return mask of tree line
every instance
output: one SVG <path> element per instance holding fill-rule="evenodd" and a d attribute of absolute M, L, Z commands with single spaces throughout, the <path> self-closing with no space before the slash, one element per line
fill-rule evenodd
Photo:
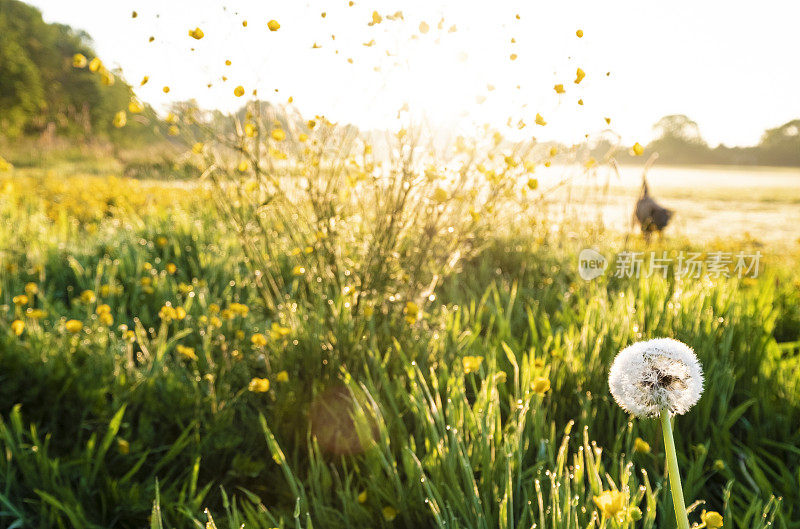
<path fill-rule="evenodd" d="M 92 48 L 90 35 L 62 24 L 45 23 L 39 10 L 18 0 L 0 0 L 0 140 L 49 134 L 81 140 L 101 140 L 132 145 L 164 140 L 168 130 L 150 106 L 138 101 L 131 86 L 123 79 L 120 71 L 106 69 Z M 710 146 L 703 140 L 697 123 L 684 115 L 669 115 L 655 123 L 656 139 L 646 146 L 647 152 L 659 152 L 659 163 L 674 164 L 718 164 L 800 166 L 800 119 L 790 121 L 778 127 L 765 131 L 758 145 L 747 147 Z M 599 155 L 613 143 L 602 141 L 591 150 Z M 124 126 L 120 126 L 120 112 L 133 107 L 137 110 L 126 115 Z"/>

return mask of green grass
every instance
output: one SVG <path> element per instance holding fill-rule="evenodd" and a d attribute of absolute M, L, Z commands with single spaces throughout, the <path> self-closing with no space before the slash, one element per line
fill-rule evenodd
<path fill-rule="evenodd" d="M 355 318 L 317 303 L 290 307 L 305 278 L 293 276 L 289 256 L 270 262 L 271 273 L 282 278 L 288 309 L 274 312 L 264 302 L 235 234 L 203 200 L 171 198 L 146 209 L 107 206 L 102 214 L 78 215 L 84 201 L 45 191 L 8 193 L 0 200 L 2 271 L 0 278 L 0 448 L 0 525 L 21 527 L 200 527 L 213 517 L 212 527 L 426 527 L 503 528 L 671 527 L 674 522 L 658 421 L 632 419 L 617 407 L 607 390 L 607 371 L 616 353 L 634 340 L 667 335 L 693 345 L 704 367 L 707 390 L 697 406 L 676 420 L 675 435 L 687 504 L 704 500 L 690 512 L 690 521 L 699 522 L 702 509 L 722 512 L 726 526 L 800 528 L 800 298 L 795 254 L 769 257 L 764 274 L 755 281 L 603 278 L 586 283 L 576 275 L 577 244 L 565 237 L 536 235 L 523 229 L 490 238 L 441 283 L 413 325 L 402 317 L 405 300 L 382 299 L 371 315 Z M 623 491 L 627 515 L 620 520 L 602 519 L 593 498 L 608 490 Z M 186 319 L 163 321 L 158 313 L 166 303 L 186 309 Z M 28 282 L 36 282 L 39 290 L 24 307 L 13 304 Z M 271 380 L 268 393 L 247 391 L 253 376 Z M 534 377 L 547 377 L 552 387 L 543 396 L 531 388 Z M 479 370 L 465 374 L 464 356 L 482 356 Z M 84 330 L 72 335 L 63 327 L 69 317 L 84 322 Z M 619 241 L 611 235 L 598 242 L 604 251 L 619 251 Z M 114 324 L 103 324 L 95 309 L 108 303 Z M 248 313 L 222 317 L 233 302 L 247 305 Z M 177 345 L 195 348 L 196 361 L 180 356 Z M 291 329 L 289 336 L 270 335 L 273 322 Z M 48 312 L 40 321 L 23 315 L 28 307 Z M 637 436 L 650 444 L 650 452 L 633 452 Z M 10 323 L 20 317 L 27 325 L 17 337 Z M 251 343 L 254 332 L 268 336 L 266 347 Z M 342 293 L 329 304 L 342 307 L 349 297 Z M 97 300 L 79 300 L 84 290 L 93 290 Z M 61 214 L 46 216 L 48 205 Z"/>

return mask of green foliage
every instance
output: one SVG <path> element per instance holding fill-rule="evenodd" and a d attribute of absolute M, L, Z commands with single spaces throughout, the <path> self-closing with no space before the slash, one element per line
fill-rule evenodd
<path fill-rule="evenodd" d="M 647 151 L 659 153 L 659 161 L 668 164 L 729 164 L 775 166 L 800 166 L 800 120 L 790 121 L 780 126 L 766 131 L 758 145 L 751 147 L 729 147 L 722 145 L 712 148 L 702 139 L 698 124 L 683 115 L 671 115 L 663 118 L 653 126 L 658 137 L 647 146 Z"/>
<path fill-rule="evenodd" d="M 494 240 L 442 283 L 414 323 L 384 315 L 401 308 L 384 298 L 368 318 L 357 357 L 321 332 L 327 308 L 314 317 L 291 319 L 289 337 L 271 336 L 272 323 L 285 324 L 263 303 L 235 235 L 202 197 L 185 205 L 173 199 L 166 209 L 108 210 L 107 224 L 92 232 L 63 202 L 55 219 L 42 216 L 38 197 L 0 201 L 3 271 L 0 277 L 0 377 L 0 448 L 0 524 L 32 527 L 241 527 L 532 527 L 666 527 L 673 516 L 664 474 L 663 449 L 656 421 L 631 420 L 610 400 L 606 373 L 615 352 L 635 339 L 669 335 L 693 344 L 705 368 L 708 388 L 697 407 L 676 421 L 676 439 L 688 502 L 703 500 L 689 515 L 697 523 L 701 509 L 718 510 L 735 527 L 800 528 L 800 451 L 800 380 L 797 376 L 800 330 L 791 312 L 796 302 L 795 272 L 769 261 L 766 276 L 751 284 L 654 278 L 626 281 L 609 277 L 588 283 L 576 278 L 573 249 L 554 238 L 533 245 L 527 231 Z M 625 511 L 619 520 L 601 519 L 594 497 L 609 489 L 623 491 Z M 285 296 L 300 284 L 283 261 L 276 260 L 272 274 L 284 274 Z M 39 286 L 26 307 L 15 306 L 12 299 L 32 280 Z M 185 319 L 165 321 L 158 314 L 166 303 L 186 309 Z M 247 391 L 251 377 L 269 378 L 272 387 L 265 394 Z M 250 311 L 212 323 L 235 303 L 244 303 Z M 63 328 L 66 318 L 82 320 L 85 329 L 74 335 Z M 539 394 L 531 388 L 534 377 L 548 378 L 551 390 Z M 477 370 L 466 373 L 463 357 L 483 357 Z M 102 323 L 97 308 L 108 303 L 114 325 Z M 25 314 L 25 308 L 45 309 L 47 316 L 37 320 Z M 633 451 L 637 436 L 649 442 L 650 452 Z M 256 331 L 269 337 L 264 348 L 249 340 Z M 27 324 L 19 337 L 9 325 L 19 317 Z M 295 244 L 278 236 L 274 244 L 288 252 Z M 197 360 L 180 355 L 178 346 L 193 347 Z M 98 299 L 80 295 L 89 288 Z"/>
<path fill-rule="evenodd" d="M 63 135 L 90 138 L 109 138 L 117 142 L 153 139 L 152 130 L 146 120 L 129 120 L 129 125 L 120 131 L 112 125 L 114 113 L 127 108 L 133 94 L 132 88 L 119 77 L 112 86 L 104 86 L 100 76 L 84 68 L 73 68 L 73 56 L 80 53 L 89 59 L 95 57 L 88 35 L 64 25 L 44 23 L 39 10 L 18 0 L 0 0 L 0 135 L 12 138 L 25 134 L 39 134 L 50 130 Z M 153 114 L 148 107 L 145 114 Z"/>

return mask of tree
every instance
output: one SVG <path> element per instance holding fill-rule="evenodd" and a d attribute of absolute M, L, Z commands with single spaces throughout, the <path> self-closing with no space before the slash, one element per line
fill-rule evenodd
<path fill-rule="evenodd" d="M 698 124 L 684 115 L 669 115 L 660 119 L 654 126 L 657 137 L 648 147 L 648 149 L 658 152 L 662 160 L 668 163 L 708 163 L 714 161 L 713 151 L 708 146 L 701 136 Z"/>
<path fill-rule="evenodd" d="M 115 113 L 126 109 L 134 94 L 132 88 L 121 79 L 121 72 L 94 73 L 85 68 L 73 68 L 73 57 L 78 53 L 90 59 L 96 56 L 86 33 L 61 24 L 49 24 L 44 21 L 39 10 L 18 0 L 0 0 L 0 136 L 12 137 L 22 134 L 36 134 L 54 126 L 57 132 L 64 135 L 101 136 L 110 138 L 116 141 L 134 137 L 140 140 L 152 135 L 152 130 L 145 120 L 130 120 L 124 129 L 118 130 L 112 125 Z M 103 83 L 103 75 L 108 82 L 112 77 L 115 81 L 110 87 Z M 153 115 L 152 109 L 146 108 L 145 114 Z"/>
<path fill-rule="evenodd" d="M 772 165 L 800 165 L 800 119 L 787 122 L 779 127 L 766 130 L 758 147 L 761 163 Z"/>

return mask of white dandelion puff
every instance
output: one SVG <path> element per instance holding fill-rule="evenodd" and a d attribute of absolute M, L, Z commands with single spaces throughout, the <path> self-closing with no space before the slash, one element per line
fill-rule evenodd
<path fill-rule="evenodd" d="M 659 338 L 635 343 L 622 350 L 615 359 L 609 373 L 609 384 L 611 392 L 619 406 L 628 412 L 640 417 L 658 417 L 663 409 L 674 415 L 684 414 L 698 402 L 703 391 L 703 377 L 702 368 L 692 349 L 682 342 L 669 338 Z"/>

